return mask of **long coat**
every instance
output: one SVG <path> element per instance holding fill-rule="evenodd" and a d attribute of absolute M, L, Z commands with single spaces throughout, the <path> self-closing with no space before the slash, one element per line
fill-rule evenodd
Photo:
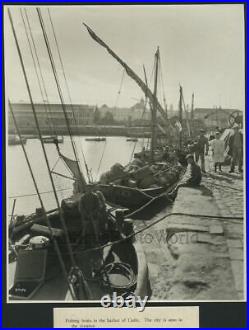
<path fill-rule="evenodd" d="M 222 163 L 224 162 L 225 146 L 225 142 L 223 140 L 217 139 L 213 139 L 210 144 L 213 152 L 213 156 L 212 156 L 214 164 L 215 163 Z"/>
<path fill-rule="evenodd" d="M 229 148 L 228 151 L 228 155 L 232 157 L 233 156 L 233 152 L 234 138 L 234 134 L 230 136 L 229 139 L 228 144 Z M 242 151 L 241 149 L 242 153 L 243 151 L 243 134 L 240 132 L 239 132 L 241 140 Z"/>

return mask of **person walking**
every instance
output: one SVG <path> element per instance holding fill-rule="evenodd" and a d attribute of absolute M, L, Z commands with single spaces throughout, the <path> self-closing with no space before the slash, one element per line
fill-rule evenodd
<path fill-rule="evenodd" d="M 225 146 L 225 142 L 222 140 L 220 140 L 220 135 L 221 135 L 219 131 L 218 130 L 215 134 L 215 139 L 210 142 L 210 143 L 212 150 L 212 157 L 214 165 L 214 169 L 216 173 L 217 169 L 217 167 L 219 167 L 219 171 L 222 172 L 222 168 L 221 168 L 223 161 L 224 163 Z"/>
<path fill-rule="evenodd" d="M 233 173 L 235 169 L 236 164 L 238 164 L 238 168 L 239 172 L 242 172 L 243 156 L 243 135 L 240 131 L 239 128 L 240 128 L 238 124 L 236 122 L 233 127 L 233 133 L 230 137 L 228 142 L 229 148 L 228 155 L 231 156 L 231 167 L 229 173 Z"/>
<path fill-rule="evenodd" d="M 203 173 L 206 173 L 205 166 L 205 154 L 206 156 L 208 155 L 209 145 L 208 140 L 204 133 L 206 132 L 202 129 L 200 131 L 200 135 L 198 139 L 196 144 L 195 159 L 196 163 L 198 163 L 200 157 L 201 163 L 201 169 Z"/>

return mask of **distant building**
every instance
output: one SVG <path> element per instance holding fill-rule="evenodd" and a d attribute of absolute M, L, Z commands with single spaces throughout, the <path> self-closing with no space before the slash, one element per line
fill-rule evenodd
<path fill-rule="evenodd" d="M 105 104 L 98 108 L 99 111 L 102 118 L 106 115 L 109 111 L 113 116 L 114 121 L 119 122 L 133 122 L 138 120 L 145 121 L 149 121 L 150 119 L 150 111 L 147 106 L 146 110 L 144 111 L 145 107 L 145 103 L 143 99 L 142 99 L 137 103 L 133 106 L 129 108 L 127 107 L 110 107 Z"/>
<path fill-rule="evenodd" d="M 218 107 L 220 108 L 195 108 L 194 111 L 194 118 L 200 120 L 202 120 L 206 127 L 210 129 L 213 129 L 218 126 L 220 128 L 226 128 L 230 126 L 230 116 L 237 113 L 242 116 L 242 111 L 237 109 L 230 109 L 224 108 Z"/>
<path fill-rule="evenodd" d="M 61 104 L 52 104 L 38 103 L 34 105 L 39 122 L 41 127 L 48 127 L 65 126 L 65 118 Z M 94 114 L 96 106 L 83 105 L 79 104 L 70 105 L 72 104 L 65 104 L 66 114 L 67 112 L 67 117 L 71 126 L 82 125 L 89 125 L 93 123 Z M 17 122 L 20 128 L 35 128 L 35 122 L 32 110 L 31 104 L 23 102 L 21 103 L 13 103 L 12 106 Z M 12 116 L 9 116 L 9 129 L 14 127 Z"/>

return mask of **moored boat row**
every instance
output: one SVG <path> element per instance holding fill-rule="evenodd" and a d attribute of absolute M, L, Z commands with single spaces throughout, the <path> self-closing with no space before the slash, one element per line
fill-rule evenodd
<path fill-rule="evenodd" d="M 89 27 L 85 25 L 91 37 L 111 54 L 125 69 L 127 73 L 139 86 L 150 102 L 152 118 L 150 146 L 139 153 L 134 154 L 125 167 L 115 163 L 108 172 L 102 174 L 99 182 L 93 182 L 90 171 L 84 158 L 87 175 L 86 179 L 83 174 L 71 132 L 69 119 L 61 97 L 62 109 L 67 127 L 75 159 L 70 159 L 60 151 L 59 144 L 64 140 L 52 135 L 47 137 L 41 135 L 40 129 L 35 107 L 32 107 L 43 152 L 57 204 L 57 209 L 46 212 L 29 162 L 13 112 L 12 115 L 38 196 L 42 207 L 28 217 L 13 217 L 9 225 L 10 261 L 15 267 L 15 276 L 9 291 L 10 299 L 51 300 L 99 300 L 104 294 L 115 292 L 124 296 L 135 294 L 150 296 L 150 285 L 147 265 L 141 248 L 136 238 L 133 219 L 146 219 L 173 201 L 168 198 L 168 193 L 175 188 L 185 170 L 184 166 L 177 154 L 176 150 L 172 150 L 171 158 L 168 151 L 158 144 L 157 132 L 159 127 L 164 130 L 158 122 L 158 112 L 163 120 L 164 125 L 168 125 L 165 111 L 157 99 L 157 88 L 160 53 L 158 48 L 155 54 L 155 64 L 154 93 L 150 90 L 146 83 L 102 41 L 95 34 Z M 52 174 L 56 174 L 50 168 L 44 143 L 54 143 L 60 157 L 70 172 L 74 183 L 74 191 L 72 196 L 59 202 Z M 22 69 L 29 94 L 31 105 L 33 101 L 24 65 Z M 37 9 L 38 16 L 44 36 L 46 36 L 41 10 Z M 54 73 L 56 72 L 49 47 L 49 43 L 45 43 Z M 86 138 L 86 141 L 106 141 L 102 136 L 94 138 Z M 17 47 L 19 49 L 13 22 L 9 11 L 11 24 Z M 61 93 L 59 82 L 56 80 L 57 88 Z M 131 140 L 136 143 L 136 138 Z"/>

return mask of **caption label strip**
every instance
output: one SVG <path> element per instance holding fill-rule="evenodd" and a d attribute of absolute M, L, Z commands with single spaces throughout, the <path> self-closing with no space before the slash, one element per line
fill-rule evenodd
<path fill-rule="evenodd" d="M 125 307 L 123 308 L 94 308 L 54 308 L 54 328 L 141 328 L 199 328 L 199 306 L 180 306 L 178 307 L 146 307 L 144 312 L 140 312 L 135 309 Z"/>

